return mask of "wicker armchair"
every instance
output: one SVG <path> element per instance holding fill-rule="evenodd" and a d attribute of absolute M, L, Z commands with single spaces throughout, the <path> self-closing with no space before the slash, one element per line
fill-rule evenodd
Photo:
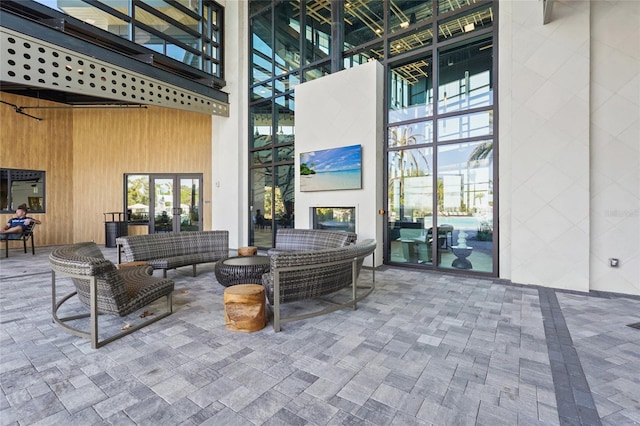
<path fill-rule="evenodd" d="M 90 339 L 92 348 L 97 348 L 172 314 L 172 293 L 174 289 L 173 281 L 152 276 L 152 266 L 135 266 L 117 269 L 113 263 L 105 259 L 102 253 L 95 243 L 87 242 L 70 245 L 55 249 L 50 255 L 49 260 L 52 270 L 52 311 L 53 321 L 71 333 Z M 99 342 L 98 325 L 98 314 L 107 314 L 125 316 L 163 297 L 166 297 L 166 311 Z M 90 313 L 58 318 L 58 309 L 75 294 L 84 305 L 89 307 Z M 56 295 L 56 274 L 72 278 L 76 290 L 58 301 Z M 82 331 L 70 326 L 65 322 L 90 317 L 90 332 Z"/>
<path fill-rule="evenodd" d="M 270 260 L 270 271 L 262 276 L 262 281 L 268 301 L 273 307 L 273 313 L 274 317 L 273 326 L 276 332 L 280 331 L 280 324 L 287 322 L 304 319 L 328 313 L 340 309 L 350 307 L 357 310 L 357 302 L 369 295 L 373 291 L 375 284 L 375 274 L 370 286 L 358 286 L 358 278 L 364 259 L 373 254 L 376 248 L 376 241 L 371 238 L 360 243 L 331 249 L 310 251 L 282 253 L 273 255 Z M 280 304 L 322 297 L 350 286 L 352 290 L 352 297 L 348 301 L 341 303 L 325 299 L 333 305 L 321 310 L 310 313 L 285 318 L 281 317 Z M 362 295 L 357 294 L 358 288 L 366 290 Z"/>

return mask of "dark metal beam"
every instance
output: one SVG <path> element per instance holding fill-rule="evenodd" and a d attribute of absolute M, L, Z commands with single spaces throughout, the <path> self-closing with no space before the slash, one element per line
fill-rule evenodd
<path fill-rule="evenodd" d="M 19 16 L 7 10 L 0 10 L 0 21 L 4 27 L 48 42 L 130 70 L 194 92 L 221 102 L 228 103 L 228 94 L 214 87 L 214 83 L 204 78 L 206 74 L 196 70 L 192 73 L 181 75 L 180 70 L 166 70 L 157 60 L 149 62 L 149 55 L 132 51 L 125 53 L 73 36 L 48 25 L 53 21 L 43 21 L 39 22 Z"/>
<path fill-rule="evenodd" d="M 545 25 L 551 22 L 551 18 L 553 6 L 555 0 L 543 0 L 543 24 Z"/>

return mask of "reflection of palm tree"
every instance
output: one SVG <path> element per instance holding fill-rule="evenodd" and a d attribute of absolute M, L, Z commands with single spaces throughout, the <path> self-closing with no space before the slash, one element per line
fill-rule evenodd
<path fill-rule="evenodd" d="M 487 159 L 490 165 L 493 158 L 493 140 L 483 142 L 477 145 L 471 153 L 467 161 L 467 177 L 470 177 L 469 169 L 478 167 Z M 470 198 L 471 194 L 467 190 L 467 208 L 470 208 Z M 480 200 L 485 194 L 476 194 L 475 196 L 476 198 L 480 197 Z M 489 180 L 489 184 L 491 185 L 492 180 Z"/>
<path fill-rule="evenodd" d="M 429 175 L 429 161 L 424 154 L 422 150 L 418 149 L 407 149 L 409 146 L 418 144 L 419 138 L 425 135 L 417 135 L 411 134 L 412 126 L 402 126 L 391 129 L 389 137 L 389 143 L 390 147 L 401 147 L 402 149 L 393 152 L 398 155 L 398 166 L 400 186 L 399 191 L 399 214 L 401 221 L 404 215 L 404 201 L 405 153 L 410 164 L 410 175 L 416 176 Z M 419 165 L 419 159 L 423 159 L 426 169 L 423 174 Z M 392 181 L 398 177 L 389 179 Z"/>
<path fill-rule="evenodd" d="M 468 163 L 475 162 L 486 159 L 492 159 L 493 155 L 493 141 L 486 141 L 476 146 L 472 153 L 470 155 L 468 159 Z"/>
<path fill-rule="evenodd" d="M 398 154 L 400 162 L 399 167 L 401 178 L 404 178 L 404 157 L 406 152 L 408 157 L 408 161 L 414 166 L 410 169 L 415 171 L 416 174 L 419 175 L 420 169 L 418 160 L 422 159 L 426 166 L 425 174 L 428 174 L 429 170 L 429 161 L 421 150 L 407 150 L 406 148 L 409 146 L 418 144 L 418 137 L 424 137 L 424 135 L 415 135 L 411 134 L 412 127 L 407 126 L 392 129 L 389 139 L 390 147 L 402 147 L 403 149 L 398 151 Z M 417 153 L 419 157 L 416 156 Z"/>

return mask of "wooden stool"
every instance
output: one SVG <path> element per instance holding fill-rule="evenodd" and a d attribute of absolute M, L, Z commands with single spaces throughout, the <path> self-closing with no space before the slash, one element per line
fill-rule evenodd
<path fill-rule="evenodd" d="M 251 332 L 260 330 L 266 326 L 265 294 L 264 287 L 259 284 L 240 284 L 228 287 L 224 291 L 225 324 L 228 330 L 234 331 Z"/>
<path fill-rule="evenodd" d="M 257 255 L 257 250 L 259 249 L 255 246 L 249 246 L 247 247 L 239 247 L 237 250 L 239 256 L 248 256 Z"/>

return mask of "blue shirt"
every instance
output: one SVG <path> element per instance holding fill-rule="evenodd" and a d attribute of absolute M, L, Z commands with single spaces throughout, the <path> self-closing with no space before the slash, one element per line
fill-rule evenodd
<path fill-rule="evenodd" d="M 9 228 L 10 227 L 21 226 L 23 232 L 29 229 L 29 228 L 33 222 L 33 219 L 28 217 L 25 217 L 21 218 L 13 218 L 8 221 Z M 32 220 L 32 222 L 28 225 L 24 224 L 26 220 Z"/>

